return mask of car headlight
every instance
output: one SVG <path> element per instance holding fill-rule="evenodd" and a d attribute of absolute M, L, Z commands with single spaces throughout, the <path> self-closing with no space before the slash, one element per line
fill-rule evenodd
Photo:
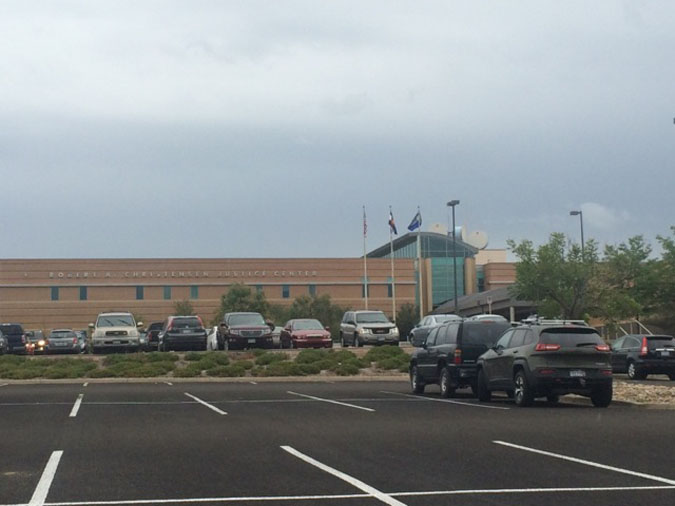
<path fill-rule="evenodd" d="M 397 335 L 399 334 L 399 329 L 396 327 L 395 327 L 391 329 L 391 333 Z"/>
<path fill-rule="evenodd" d="M 240 331 L 238 330 L 232 329 L 228 332 L 232 335 L 240 335 Z"/>

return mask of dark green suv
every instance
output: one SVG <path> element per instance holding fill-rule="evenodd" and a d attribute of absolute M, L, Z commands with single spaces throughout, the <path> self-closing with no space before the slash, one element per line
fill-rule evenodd
<path fill-rule="evenodd" d="M 607 407 L 612 401 L 612 369 L 610 359 L 610 350 L 595 329 L 575 322 L 537 320 L 534 324 L 524 324 L 506 331 L 492 348 L 478 359 L 477 395 L 480 401 L 490 401 L 492 391 L 505 391 L 520 406 L 530 406 L 536 397 L 546 397 L 549 402 L 556 403 L 561 395 L 572 393 L 590 397 L 594 407 Z"/>

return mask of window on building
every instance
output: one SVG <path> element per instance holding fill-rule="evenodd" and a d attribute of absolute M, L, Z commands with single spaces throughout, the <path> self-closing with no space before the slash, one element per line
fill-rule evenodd
<path fill-rule="evenodd" d="M 193 299 L 198 299 L 199 297 L 199 287 L 197 286 L 191 286 L 190 291 L 190 298 Z"/>
<path fill-rule="evenodd" d="M 256 292 L 258 293 L 262 293 L 263 291 L 263 286 L 261 285 L 256 285 Z"/>
<path fill-rule="evenodd" d="M 312 284 L 310 284 L 308 288 L 309 294 L 309 295 L 313 297 L 316 296 L 316 285 Z"/>
<path fill-rule="evenodd" d="M 361 288 L 362 294 L 362 298 L 365 298 L 366 296 L 366 286 L 367 286 L 368 296 L 370 296 L 370 284 L 366 285 L 362 283 Z"/>
<path fill-rule="evenodd" d="M 59 287 L 51 287 L 51 300 L 54 301 L 58 301 L 59 299 Z"/>
<path fill-rule="evenodd" d="M 393 296 L 393 287 L 392 278 L 390 277 L 388 278 L 387 291 L 387 296 L 390 298 L 394 297 Z"/>
<path fill-rule="evenodd" d="M 171 289 L 173 287 L 169 286 L 165 286 L 163 289 L 163 296 L 164 300 L 171 300 L 171 294 L 172 296 Z"/>
<path fill-rule="evenodd" d="M 290 296 L 290 286 L 288 285 L 282 285 L 282 298 L 289 298 Z"/>
<path fill-rule="evenodd" d="M 142 286 L 136 286 L 136 300 L 143 300 L 144 298 L 144 287 Z"/>
<path fill-rule="evenodd" d="M 81 286 L 79 289 L 79 299 L 83 301 L 88 299 L 88 294 L 87 287 L 85 286 Z"/>

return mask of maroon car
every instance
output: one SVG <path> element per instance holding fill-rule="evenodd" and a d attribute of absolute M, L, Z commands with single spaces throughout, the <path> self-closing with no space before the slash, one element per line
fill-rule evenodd
<path fill-rule="evenodd" d="M 260 313 L 248 312 L 225 313 L 218 328 L 216 336 L 219 350 L 230 350 L 254 348 L 273 348 L 273 343 L 272 331 L 274 324 L 270 321 L 266 321 Z"/>
<path fill-rule="evenodd" d="M 333 343 L 329 329 L 325 327 L 316 319 L 292 319 L 287 322 L 280 334 L 281 347 L 300 348 L 331 348 Z"/>

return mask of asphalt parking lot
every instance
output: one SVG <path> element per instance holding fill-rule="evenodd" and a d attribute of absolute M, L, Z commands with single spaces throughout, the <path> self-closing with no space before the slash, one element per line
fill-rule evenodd
<path fill-rule="evenodd" d="M 538 405 L 520 410 L 506 399 L 483 405 L 468 396 L 444 401 L 433 386 L 424 397 L 411 396 L 405 382 L 251 383 L 155 383 L 121 384 L 87 383 L 60 385 L 0 385 L 0 505 L 168 504 L 313 505 L 406 505 L 495 504 L 502 505 L 581 504 L 608 505 L 631 504 L 670 505 L 675 503 L 675 454 L 672 450 L 673 411 L 649 410 L 616 405 L 602 410 L 587 404 Z"/>

